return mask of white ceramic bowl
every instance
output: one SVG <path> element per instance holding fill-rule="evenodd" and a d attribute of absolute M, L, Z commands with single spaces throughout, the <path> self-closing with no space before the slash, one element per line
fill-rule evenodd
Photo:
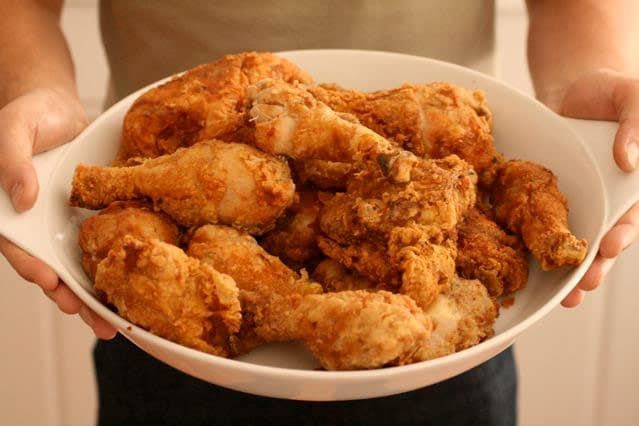
<path fill-rule="evenodd" d="M 156 358 L 176 368 L 206 381 L 240 391 L 272 397 L 321 401 L 371 398 L 413 390 L 456 375 L 487 360 L 509 346 L 518 335 L 558 305 L 574 286 L 593 260 L 601 235 L 639 196 L 639 174 L 627 175 L 616 168 L 612 155 L 612 141 L 616 125 L 612 123 L 571 120 L 560 117 L 529 97 L 487 76 L 455 65 L 413 56 L 381 52 L 344 50 L 287 51 L 280 54 L 310 72 L 317 82 L 335 82 L 345 87 L 368 90 L 392 88 L 405 82 L 420 83 L 445 81 L 485 92 L 494 115 L 494 134 L 497 148 L 509 158 L 527 159 L 546 165 L 558 175 L 560 188 L 570 201 L 570 226 L 578 237 L 588 239 L 591 248 L 583 264 L 577 268 L 543 273 L 533 261 L 527 288 L 517 293 L 514 306 L 503 310 L 495 325 L 496 335 L 481 344 L 449 356 L 405 366 L 365 371 L 330 372 L 316 370 L 317 364 L 299 343 L 267 345 L 240 359 L 225 359 L 187 348 L 156 336 L 124 320 L 95 299 L 91 285 L 81 267 L 77 238 L 78 226 L 83 218 L 94 213 L 69 207 L 68 202 L 73 171 L 77 163 L 108 164 L 115 155 L 119 142 L 122 120 L 129 106 L 146 88 L 129 96 L 104 113 L 70 144 L 37 156 L 35 162 L 41 186 L 40 196 L 34 208 L 26 213 L 18 215 L 11 208 L 8 197 L 0 194 L 0 233 L 49 264 L 78 296 L 92 309 L 114 326 L 131 341 Z"/>

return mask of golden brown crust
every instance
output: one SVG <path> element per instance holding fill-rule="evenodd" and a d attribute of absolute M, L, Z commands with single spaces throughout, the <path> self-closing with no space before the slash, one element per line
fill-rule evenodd
<path fill-rule="evenodd" d="M 103 297 L 104 301 L 115 306 L 119 315 L 155 334 L 184 345 L 220 356 L 228 356 L 228 351 L 217 343 L 230 333 L 238 331 L 241 323 L 239 292 L 232 278 L 218 272 L 209 266 L 189 257 L 179 248 L 157 240 L 139 240 L 127 235 L 121 242 L 110 250 L 107 257 L 98 265 L 95 280 L 95 290 Z"/>
<path fill-rule="evenodd" d="M 98 214 L 85 220 L 80 227 L 79 243 L 83 252 L 82 265 L 88 276 L 93 280 L 98 263 L 107 256 L 110 249 L 128 234 L 139 239 L 157 239 L 175 245 L 179 244 L 180 232 L 177 226 L 167 215 L 153 210 L 153 206 L 149 203 L 134 201 L 123 202 L 117 201 L 112 203 Z"/>
<path fill-rule="evenodd" d="M 252 138 L 246 134 L 246 113 L 248 108 L 247 87 L 266 77 L 306 83 L 311 82 L 311 77 L 289 61 L 270 53 L 249 52 L 235 55 L 228 55 L 212 63 L 200 65 L 141 95 L 130 108 L 124 119 L 121 145 L 116 164 L 122 164 L 127 158 L 139 156 L 144 157 L 155 157 L 174 152 L 177 148 L 188 146 L 202 140 L 218 138 L 225 140 L 240 141 Z"/>
<path fill-rule="evenodd" d="M 137 166 L 121 167 L 77 166 L 72 183 L 71 205 L 95 209 L 101 208 L 114 201 L 146 198 L 151 199 L 156 209 L 162 210 L 180 224 L 190 226 L 212 223 L 230 224 L 257 234 L 264 232 L 274 226 L 276 220 L 294 200 L 294 184 L 287 163 L 247 145 L 210 140 L 200 142 L 189 148 L 182 148 L 171 154 L 148 160 Z"/>
<path fill-rule="evenodd" d="M 491 296 L 498 296 L 516 291 L 524 287 L 528 278 L 528 258 L 523 244 L 517 236 L 508 234 L 478 208 L 474 208 L 469 212 L 457 228 L 458 233 L 456 267 L 458 273 L 461 277 L 469 279 L 477 279 L 486 286 Z"/>
<path fill-rule="evenodd" d="M 558 188 L 556 176 L 549 170 L 542 166 L 529 161 L 511 160 L 499 166 L 496 180 L 491 193 L 491 201 L 494 205 L 497 220 L 513 232 L 521 235 L 526 246 L 539 261 L 543 270 L 549 270 L 569 265 L 574 266 L 579 265 L 585 257 L 588 247 L 587 241 L 576 238 L 568 228 L 568 208 L 566 199 Z"/>

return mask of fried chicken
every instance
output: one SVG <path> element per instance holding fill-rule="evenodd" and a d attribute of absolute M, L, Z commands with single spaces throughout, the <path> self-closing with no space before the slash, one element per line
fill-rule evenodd
<path fill-rule="evenodd" d="M 149 239 L 157 239 L 176 246 L 180 238 L 180 232 L 177 226 L 167 215 L 153 210 L 153 206 L 149 203 L 137 201 L 131 201 L 121 202 L 117 201 L 112 203 L 98 214 L 87 219 L 81 225 L 79 235 L 79 243 L 83 253 L 82 260 L 82 265 L 90 280 L 94 279 L 98 263 L 106 257 L 110 249 L 128 234 L 142 240 Z"/>
<path fill-rule="evenodd" d="M 388 293 L 372 295 L 367 292 L 343 292 L 330 294 L 320 294 L 321 286 L 296 273 L 262 249 L 252 237 L 232 228 L 214 225 L 205 225 L 194 232 L 189 243 L 188 254 L 233 277 L 241 290 L 242 308 L 245 315 L 240 333 L 234 336 L 230 344 L 236 353 L 241 353 L 262 342 L 302 340 L 326 369 L 338 369 L 374 368 L 390 364 L 400 364 L 411 358 L 419 346 L 430 333 L 431 322 L 408 297 Z"/>
<path fill-rule="evenodd" d="M 433 331 L 429 339 L 425 341 L 415 357 L 415 361 L 428 360 L 457 352 L 477 344 L 494 335 L 494 323 L 498 314 L 499 306 L 495 299 L 489 296 L 485 287 L 477 280 L 467 280 L 456 276 L 452 281 L 449 289 L 438 296 L 433 304 L 424 312 L 431 317 L 433 324 Z"/>
<path fill-rule="evenodd" d="M 260 239 L 260 245 L 271 254 L 276 256 L 292 269 L 299 270 L 317 260 L 322 255 L 317 244 L 317 239 L 320 234 L 318 218 L 321 206 L 317 191 L 299 191 L 297 200 L 288 211 L 278 222 L 275 228 L 264 235 Z"/>
<path fill-rule="evenodd" d="M 285 302 L 274 301 L 260 307 L 262 319 L 257 331 L 269 341 L 285 340 L 301 340 L 326 370 L 348 370 L 377 368 L 394 365 L 401 365 L 411 362 L 425 340 L 429 338 L 432 328 L 431 320 L 409 297 L 384 291 L 374 292 L 359 290 L 292 297 Z"/>
<path fill-rule="evenodd" d="M 293 82 L 311 83 L 312 79 L 309 75 L 287 60 L 270 53 L 249 52 L 233 55 L 228 55 L 212 63 L 200 65 L 141 95 L 130 108 L 124 119 L 121 146 L 115 165 L 120 165 L 130 157 L 155 157 L 174 152 L 177 148 L 192 145 L 200 140 L 217 139 L 239 142 L 253 137 L 248 133 L 247 114 L 249 103 L 247 97 L 247 87 L 267 77 Z"/>
<path fill-rule="evenodd" d="M 482 91 L 471 91 L 448 83 L 438 82 L 424 85 L 405 84 L 395 89 L 365 93 L 345 89 L 333 84 L 325 84 L 309 87 L 308 91 L 317 99 L 336 111 L 355 115 L 362 124 L 407 150 L 426 158 L 442 158 L 453 153 L 470 163 L 478 173 L 480 186 L 490 186 L 494 177 L 494 166 L 503 160 L 502 155 L 495 149 L 491 132 L 492 114 L 488 107 L 485 96 Z"/>
<path fill-rule="evenodd" d="M 294 186 L 287 163 L 247 145 L 214 141 L 203 141 L 189 148 L 180 149 L 174 153 L 145 161 L 141 165 L 130 167 L 105 167 L 80 165 L 76 168 L 72 184 L 71 205 L 94 209 L 99 209 L 114 201 L 147 198 L 152 200 L 155 208 L 164 211 L 181 225 L 190 226 L 208 223 L 219 223 L 232 225 L 256 234 L 262 233 L 273 227 L 276 220 L 294 200 Z"/>
<path fill-rule="evenodd" d="M 205 225 L 195 230 L 189 238 L 187 251 L 188 255 L 198 259 L 218 270 L 233 277 L 239 288 L 244 318 L 240 332 L 230 337 L 228 344 L 231 352 L 236 355 L 248 352 L 265 341 L 255 333 L 255 321 L 256 310 L 277 296 L 280 301 L 286 296 L 297 294 L 318 293 L 322 291 L 321 285 L 310 281 L 306 275 L 300 275 L 283 264 L 278 258 L 267 253 L 250 235 L 229 227 L 216 225 Z"/>
<path fill-rule="evenodd" d="M 461 277 L 469 279 L 477 279 L 486 286 L 490 295 L 495 296 L 511 293 L 524 287 L 528 278 L 528 259 L 524 246 L 519 237 L 507 233 L 477 207 L 467 213 L 464 219 L 457 227 L 457 249 L 456 266 L 457 272 Z"/>
<path fill-rule="evenodd" d="M 228 356 L 228 352 L 220 345 L 228 334 L 240 330 L 241 316 L 238 288 L 231 277 L 218 272 L 210 266 L 187 256 L 180 248 L 154 239 L 141 240 L 126 235 L 120 244 L 116 244 L 97 268 L 95 279 L 95 289 L 104 302 L 114 305 L 119 315 L 157 335 L 195 349 L 222 356 Z"/>
<path fill-rule="evenodd" d="M 491 192 L 491 201 L 494 206 L 497 220 L 514 233 L 521 235 L 524 243 L 546 271 L 568 265 L 573 266 L 579 265 L 585 257 L 588 247 L 587 241 L 576 238 L 568 228 L 568 208 L 566 199 L 558 189 L 556 176 L 549 170 L 542 166 L 528 161 L 518 160 L 511 160 L 502 164 L 498 168 L 496 180 Z"/>
<path fill-rule="evenodd" d="M 419 225 L 433 228 L 436 232 L 441 230 L 445 231 L 453 229 L 466 211 L 474 205 L 476 199 L 475 174 L 471 167 L 454 155 L 440 160 L 426 160 L 410 155 L 396 158 L 385 169 L 386 174 L 379 168 L 367 169 L 356 174 L 348 183 L 346 192 L 337 194 L 326 202 L 320 213 L 320 228 L 328 237 L 341 244 L 349 244 L 364 240 L 385 241 L 391 229 L 398 226 Z"/>
<path fill-rule="evenodd" d="M 454 242 L 456 225 L 475 202 L 475 176 L 471 167 L 456 156 L 451 156 L 441 160 L 425 160 L 413 155 L 394 157 L 392 163 L 384 166 L 387 170 L 367 169 L 356 174 L 348 183 L 346 192 L 337 194 L 326 202 L 320 213 L 320 228 L 324 235 L 318 243 L 324 254 L 373 281 L 384 283 L 412 297 L 421 308 L 427 308 L 441 290 L 446 288 L 455 271 L 456 248 Z"/>
<path fill-rule="evenodd" d="M 297 161 L 310 160 L 318 160 L 353 163 L 363 160 L 376 160 L 379 155 L 395 153 L 399 150 L 390 142 L 371 130 L 336 113 L 323 103 L 318 101 L 301 86 L 288 84 L 282 80 L 265 79 L 249 88 L 249 97 L 253 103 L 250 115 L 255 124 L 255 145 L 266 152 L 285 155 Z"/>

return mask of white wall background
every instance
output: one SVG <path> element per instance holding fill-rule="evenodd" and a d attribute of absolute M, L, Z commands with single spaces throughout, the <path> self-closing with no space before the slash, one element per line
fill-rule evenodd
<path fill-rule="evenodd" d="M 639 423 L 639 400 L 636 389 L 639 384 L 639 368 L 635 365 L 639 355 L 638 332 L 634 324 L 639 290 L 635 285 L 633 262 L 639 261 L 639 247 L 625 253 L 609 276 L 607 285 L 593 294 L 577 309 L 558 308 L 519 338 L 515 346 L 520 370 L 520 426 L 630 426 Z M 91 358 L 93 336 L 78 318 L 61 315 L 36 287 L 19 279 L 4 260 L 0 258 L 0 274 L 4 296 L 0 300 L 0 339 L 2 346 L 0 401 L 1 423 L 9 425 L 78 426 L 95 424 L 96 395 Z M 76 62 L 79 90 L 83 101 L 92 118 L 99 113 L 107 78 L 106 64 L 99 39 L 95 0 L 66 1 L 63 23 Z M 528 93 L 533 92 L 526 70 L 525 51 L 526 16 L 522 0 L 499 0 L 498 37 L 500 52 L 500 78 Z"/>

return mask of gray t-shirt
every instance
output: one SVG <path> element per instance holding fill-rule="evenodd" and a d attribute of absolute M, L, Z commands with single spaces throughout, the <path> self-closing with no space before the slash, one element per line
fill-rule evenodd
<path fill-rule="evenodd" d="M 102 35 L 111 71 L 109 102 L 114 101 L 147 84 L 201 63 L 210 62 L 225 54 L 251 50 L 272 52 L 299 49 L 340 48 L 383 50 L 412 54 L 440 59 L 494 74 L 495 21 L 494 0 L 262 0 L 185 0 L 181 1 L 161 0 L 100 0 L 100 19 Z"/>

